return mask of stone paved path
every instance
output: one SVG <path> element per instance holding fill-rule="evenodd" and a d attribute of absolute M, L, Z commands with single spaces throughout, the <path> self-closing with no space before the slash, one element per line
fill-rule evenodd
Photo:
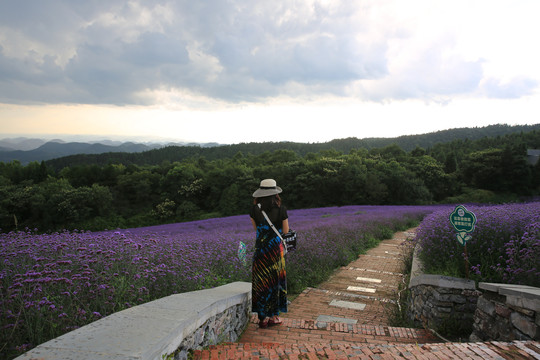
<path fill-rule="evenodd" d="M 315 320 L 321 315 L 347 318 L 356 320 L 359 324 L 388 325 L 388 311 L 391 306 L 395 306 L 400 284 L 404 286 L 403 265 L 404 248 L 403 244 L 408 237 L 414 236 L 412 229 L 407 232 L 396 233 L 392 239 L 382 241 L 379 245 L 335 273 L 332 277 L 317 288 L 308 288 L 290 305 L 289 311 L 285 316 L 289 318 L 311 319 Z M 330 306 L 332 302 L 344 305 L 351 303 L 364 305 L 357 310 L 346 307 Z"/>
<path fill-rule="evenodd" d="M 222 344 L 203 351 L 195 351 L 194 359 L 540 359 L 540 344 L 536 342 L 443 343 L 425 329 L 399 328 L 389 326 L 389 311 L 396 303 L 400 287 L 404 287 L 404 244 L 408 238 L 414 236 L 414 228 L 404 232 L 397 232 L 392 239 L 382 241 L 379 245 L 338 271 L 319 287 L 306 289 L 292 302 L 287 313 L 282 316 L 283 324 L 265 329 L 259 329 L 257 315 L 253 316 L 246 330 L 238 342 L 233 344 Z"/>

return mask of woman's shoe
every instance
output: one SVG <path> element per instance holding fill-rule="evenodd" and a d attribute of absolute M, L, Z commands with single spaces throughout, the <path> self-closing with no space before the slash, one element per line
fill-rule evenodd
<path fill-rule="evenodd" d="M 273 319 L 269 319 L 268 324 L 270 326 L 282 324 L 283 321 L 278 317 L 277 316 Z"/>
<path fill-rule="evenodd" d="M 269 325 L 270 320 L 267 318 L 263 320 L 260 320 L 259 323 L 259 328 L 267 328 Z"/>

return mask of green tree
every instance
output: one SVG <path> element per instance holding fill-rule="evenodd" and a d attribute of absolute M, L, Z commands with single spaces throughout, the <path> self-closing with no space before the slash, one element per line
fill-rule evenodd
<path fill-rule="evenodd" d="M 468 155 L 463 163 L 461 175 L 464 182 L 470 186 L 482 189 L 491 190 L 497 192 L 510 192 L 520 194 L 526 194 L 530 192 L 532 187 L 531 180 L 531 167 L 527 165 L 524 150 L 514 149 L 507 147 L 503 149 L 490 149 L 474 152 Z"/>
<path fill-rule="evenodd" d="M 388 197 L 385 203 L 392 204 L 419 204 L 431 202 L 431 195 L 421 179 L 417 178 L 414 173 L 408 170 L 395 160 L 388 162 L 378 162 L 376 166 L 379 176 L 380 181 L 385 184 L 388 190 Z"/>
<path fill-rule="evenodd" d="M 502 170 L 501 186 L 500 190 L 505 192 L 518 193 L 530 195 L 534 186 L 531 184 L 532 176 L 532 167 L 527 163 L 526 156 L 526 148 L 521 145 L 512 146 L 508 145 L 503 148 L 501 155 L 501 162 L 499 166 Z"/>
<path fill-rule="evenodd" d="M 451 189 L 452 189 L 450 176 L 446 174 L 442 165 L 429 155 L 422 155 L 410 159 L 407 168 L 413 172 L 418 179 L 421 179 L 432 195 L 435 201 L 439 201 L 451 195 Z"/>
<path fill-rule="evenodd" d="M 110 215 L 112 207 L 112 196 L 108 188 L 95 184 L 90 187 L 85 187 L 74 188 L 60 180 L 55 184 L 50 184 L 48 191 L 59 189 L 53 194 L 51 194 L 47 202 L 49 217 L 48 225 L 51 225 L 55 229 L 73 229 L 78 227 L 82 224 L 87 223 L 98 217 L 104 217 Z"/>
<path fill-rule="evenodd" d="M 177 205 L 173 200 L 165 199 L 164 201 L 158 204 L 152 212 L 152 215 L 156 217 L 159 221 L 164 222 L 172 221 L 175 217 Z"/>
<path fill-rule="evenodd" d="M 151 211 L 152 207 L 159 202 L 160 198 L 159 189 L 160 176 L 148 170 L 139 170 L 134 172 L 122 174 L 117 177 L 117 184 L 114 188 L 115 195 L 117 202 L 117 207 L 119 211 L 127 216 L 132 216 L 138 213 L 147 212 Z"/>
<path fill-rule="evenodd" d="M 186 161 L 182 163 L 174 163 L 172 168 L 167 173 L 160 181 L 160 187 L 162 192 L 162 196 L 170 199 L 179 204 L 185 200 L 185 192 L 182 192 L 182 188 L 190 187 L 197 179 L 202 179 L 204 175 L 203 171 L 196 166 L 197 165 Z"/>

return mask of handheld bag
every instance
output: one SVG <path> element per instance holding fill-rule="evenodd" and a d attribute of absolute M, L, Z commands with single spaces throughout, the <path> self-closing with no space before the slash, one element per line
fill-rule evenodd
<path fill-rule="evenodd" d="M 282 238 L 284 242 L 287 251 L 291 251 L 296 250 L 297 242 L 297 234 L 295 230 L 290 229 L 288 233 L 283 235 Z"/>
<path fill-rule="evenodd" d="M 262 204 L 257 204 L 263 215 L 266 220 L 270 226 L 278 236 L 281 240 L 284 246 L 284 251 L 285 255 L 288 251 L 296 250 L 297 240 L 297 235 L 295 231 L 291 229 L 290 229 L 288 233 L 282 236 L 277 229 L 270 220 L 266 213 L 262 210 L 261 205 Z"/>

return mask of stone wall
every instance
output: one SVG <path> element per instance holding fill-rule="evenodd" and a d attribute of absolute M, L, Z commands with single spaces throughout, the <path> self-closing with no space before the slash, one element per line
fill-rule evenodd
<path fill-rule="evenodd" d="M 477 301 L 480 294 L 476 289 L 475 281 L 438 275 L 431 275 L 423 274 L 421 262 L 418 255 L 419 249 L 418 244 L 414 250 L 409 287 L 410 295 L 408 313 L 409 319 L 418 325 L 438 331 L 450 332 L 459 332 L 459 337 L 468 337 L 472 331 L 473 321 Z M 448 329 L 452 327 L 456 329 Z"/>
<path fill-rule="evenodd" d="M 187 359 L 189 350 L 198 349 L 224 341 L 236 341 L 246 326 L 251 315 L 251 283 L 237 282 L 215 288 L 173 295 L 118 312 L 42 344 L 17 358 L 17 360 L 27 360 L 34 359 L 47 360 L 70 359 L 87 360 L 154 359 L 158 360 L 169 359 Z"/>
<path fill-rule="evenodd" d="M 427 275 L 422 273 L 422 265 L 418 258 L 418 245 L 414 253 L 409 286 L 410 295 L 408 313 L 410 319 L 419 325 L 438 331 L 442 328 L 447 331 L 449 326 L 461 326 L 459 336 L 474 341 L 502 341 L 525 340 L 540 340 L 540 288 L 519 285 L 484 283 L 478 283 L 479 290 L 476 289 L 474 281 L 437 275 Z"/>
<path fill-rule="evenodd" d="M 223 312 L 212 317 L 196 330 L 185 338 L 180 345 L 174 355 L 174 360 L 186 359 L 190 350 L 202 349 L 210 345 L 214 345 L 223 342 L 236 342 L 244 330 L 249 319 L 248 314 L 251 314 L 251 304 L 243 303 L 227 309 Z"/>
<path fill-rule="evenodd" d="M 482 296 L 479 298 L 474 321 L 473 332 L 470 338 L 471 341 L 477 341 L 496 340 L 500 341 L 523 340 L 540 340 L 540 288 L 526 286 L 484 283 L 480 283 L 479 287 L 483 292 Z"/>
<path fill-rule="evenodd" d="M 468 337 L 472 330 L 474 313 L 475 313 L 477 301 L 480 294 L 476 289 L 474 281 L 437 275 L 431 275 L 421 274 L 412 278 L 409 284 L 410 296 L 408 313 L 411 320 L 420 325 L 434 330 L 438 332 L 450 332 L 457 336 Z"/>

